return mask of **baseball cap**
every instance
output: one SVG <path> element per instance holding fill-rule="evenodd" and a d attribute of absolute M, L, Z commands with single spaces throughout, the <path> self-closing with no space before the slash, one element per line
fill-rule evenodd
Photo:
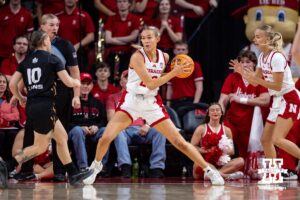
<path fill-rule="evenodd" d="M 88 73 L 81 73 L 80 76 L 80 80 L 82 81 L 87 80 L 88 81 L 92 81 L 92 76 Z"/>

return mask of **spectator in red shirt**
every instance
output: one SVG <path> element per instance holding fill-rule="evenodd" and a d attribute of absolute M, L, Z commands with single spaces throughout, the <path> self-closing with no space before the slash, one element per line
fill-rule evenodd
<path fill-rule="evenodd" d="M 83 67 L 87 66 L 88 62 L 87 57 L 88 45 L 94 41 L 94 37 L 95 28 L 92 20 L 89 14 L 82 10 L 77 8 L 77 4 L 78 0 L 65 0 L 65 8 L 62 12 L 57 14 L 60 21 L 59 35 L 64 39 L 69 40 L 73 44 L 75 49 L 77 52 L 80 69 L 83 69 Z"/>
<path fill-rule="evenodd" d="M 158 5 L 158 2 L 160 1 L 154 0 L 134 0 L 133 3 L 133 7 L 132 5 L 133 12 L 137 14 L 138 15 L 143 18 L 144 23 L 147 24 L 151 21 L 152 16 L 154 15 L 155 9 Z"/>
<path fill-rule="evenodd" d="M 94 0 L 95 7 L 99 10 L 99 19 L 102 19 L 104 23 L 105 22 L 109 16 L 113 16 L 116 15 L 117 11 L 117 9 L 116 0 Z"/>
<path fill-rule="evenodd" d="M 173 51 L 174 43 L 179 42 L 177 41 L 182 41 L 183 31 L 180 23 L 180 19 L 178 17 L 172 16 L 170 15 L 171 7 L 170 0 L 161 0 L 156 9 L 153 17 L 149 22 L 149 24 L 155 26 L 160 29 L 160 34 L 161 34 L 159 43 L 158 44 L 158 48 L 165 52 L 166 52 L 171 56 L 169 57 L 173 57 Z"/>
<path fill-rule="evenodd" d="M 47 14 L 54 14 L 54 15 L 64 10 L 64 6 L 65 6 L 64 0 L 37 0 L 35 1 L 36 5 L 36 11 L 39 23 L 40 25 L 41 23 L 41 21 L 42 15 Z"/>
<path fill-rule="evenodd" d="M 108 78 L 109 80 L 110 75 L 111 75 L 109 66 L 106 63 L 102 62 L 103 63 L 98 63 L 96 66 L 96 73 L 97 80 L 91 92 L 91 93 L 94 97 L 95 98 L 105 105 L 106 103 L 106 101 L 109 95 L 115 93 L 119 91 L 119 89 L 111 84 L 110 84 Z"/>
<path fill-rule="evenodd" d="M 16 36 L 21 35 L 25 35 L 25 34 L 33 31 L 33 21 L 31 13 L 28 10 L 21 6 L 21 0 L 10 0 L 9 4 L 1 8 L 0 9 L 0 61 L 0 65 L 4 58 L 8 58 L 13 52 L 13 40 Z"/>
<path fill-rule="evenodd" d="M 130 2 L 129 0 L 117 0 L 117 6 L 118 10 L 116 15 L 108 17 L 107 21 L 104 26 L 105 32 L 106 53 L 108 54 L 107 61 L 111 68 L 112 78 L 116 77 L 117 75 L 128 68 L 129 61 L 133 48 L 132 50 L 131 44 L 137 40 L 140 26 L 140 18 L 134 15 L 129 12 Z M 119 58 L 119 63 L 115 61 L 117 55 Z"/>
<path fill-rule="evenodd" d="M 17 36 L 13 41 L 13 45 L 14 53 L 8 58 L 4 59 L 2 63 L 0 68 L 0 72 L 6 76 L 9 81 L 11 77 L 16 70 L 17 66 L 23 61 L 27 53 L 28 49 L 28 41 L 27 37 L 23 36 Z"/>
<path fill-rule="evenodd" d="M 246 161 L 247 156 L 248 146 L 252 121 L 254 109 L 255 106 L 268 106 L 270 101 L 270 96 L 266 88 L 259 85 L 255 87 L 247 81 L 243 79 L 239 73 L 236 72 L 229 74 L 224 83 L 221 91 L 221 95 L 219 101 L 224 111 L 226 108 L 226 113 L 224 123 L 232 130 L 234 143 L 237 145 L 239 156 L 243 157 Z M 255 53 L 248 51 L 242 51 L 237 59 L 241 62 L 244 68 L 248 68 L 250 70 L 254 70 L 257 63 L 257 59 Z"/>
<path fill-rule="evenodd" d="M 188 104 L 199 103 L 202 95 L 203 89 L 203 76 L 200 64 L 194 61 L 195 66 L 194 69 L 193 73 L 188 77 L 183 79 L 181 78 L 174 77 L 167 85 L 167 105 L 172 107 L 173 108 L 177 111 L 180 107 L 188 105 Z M 177 44 L 176 42 L 174 49 L 174 53 L 175 55 L 182 54 L 188 54 L 188 47 L 187 43 L 183 42 L 178 42 Z M 178 113 L 179 117 L 184 117 L 182 116 L 186 113 Z"/>

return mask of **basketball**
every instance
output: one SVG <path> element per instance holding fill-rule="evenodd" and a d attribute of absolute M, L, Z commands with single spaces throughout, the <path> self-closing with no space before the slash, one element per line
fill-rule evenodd
<path fill-rule="evenodd" d="M 187 55 L 183 54 L 178 54 L 180 55 L 177 55 L 172 59 L 170 67 L 172 68 L 170 69 L 173 69 L 175 65 L 176 61 L 178 65 L 180 65 L 184 63 L 186 61 L 188 61 L 189 64 L 185 67 L 186 71 L 183 73 L 176 76 L 176 77 L 181 78 L 186 78 L 188 77 L 193 73 L 194 69 L 194 63 L 192 59 L 192 58 Z"/>

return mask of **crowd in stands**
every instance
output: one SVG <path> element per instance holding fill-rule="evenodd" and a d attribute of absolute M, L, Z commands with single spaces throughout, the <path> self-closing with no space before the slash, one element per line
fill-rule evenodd
<path fill-rule="evenodd" d="M 66 128 L 73 157 L 78 168 L 83 171 L 87 169 L 94 155 L 95 146 L 105 130 L 105 126 L 114 113 L 122 94 L 126 87 L 130 55 L 140 47 L 138 35 L 143 26 L 156 26 L 159 30 L 161 35 L 158 48 L 169 54 L 171 58 L 179 54 L 189 54 L 189 47 L 187 41 L 210 8 L 217 6 L 217 0 L 95 0 L 91 2 L 99 12 L 99 18 L 94 21 L 88 11 L 82 10 L 78 5 L 78 0 L 36 0 L 33 8 L 27 8 L 21 4 L 21 0 L 11 0 L 5 5 L 0 8 L 0 141 L 0 157 L 5 160 L 10 159 L 20 151 L 27 140 L 24 136 L 26 119 L 25 108 L 20 105 L 13 104 L 8 86 L 8 82 L 18 66 L 30 52 L 30 33 L 40 28 L 34 26 L 36 20 L 41 27 L 45 24 L 42 16 L 51 13 L 59 19 L 59 23 L 50 22 L 49 27 L 54 29 L 52 44 L 56 39 L 56 34 L 61 38 L 70 42 L 74 46 L 75 52 L 66 51 L 69 57 L 77 58 L 80 72 L 81 87 L 79 93 L 81 105 L 73 108 Z M 247 158 L 248 146 L 252 119 L 255 105 L 261 107 L 264 121 L 267 115 L 270 98 L 267 89 L 261 86 L 253 86 L 235 72 L 231 73 L 225 80 L 220 96 L 219 102 L 208 107 L 205 103 L 200 106 L 203 89 L 203 75 L 200 63 L 195 61 L 195 71 L 186 79 L 174 78 L 160 89 L 160 93 L 167 108 L 175 110 L 175 114 L 183 129 L 185 115 L 190 111 L 194 112 L 195 117 L 207 118 L 202 125 L 197 124 L 194 134 L 189 137 L 191 141 L 207 159 L 212 151 L 205 149 L 209 135 L 214 134 L 218 135 L 218 142 L 223 136 L 233 143 L 230 149 L 226 149 L 227 157 L 231 159 L 222 164 L 216 162 L 211 164 L 217 168 L 225 179 L 236 179 L 243 178 L 247 173 L 245 165 Z M 168 165 L 166 161 L 168 156 L 172 157 L 174 153 L 166 151 L 166 138 L 140 118 L 119 134 L 109 151 L 102 161 L 106 168 L 111 167 L 109 161 L 113 156 L 120 171 L 121 177 L 128 178 L 132 177 L 133 155 L 130 146 L 135 145 L 143 145 L 150 150 L 148 167 L 149 171 L 148 176 L 154 178 L 163 178 Z M 49 143 L 49 149 L 35 160 L 31 171 L 22 170 L 22 166 L 18 166 L 11 176 L 19 180 L 35 179 L 39 180 L 53 178 L 57 172 L 53 168 L 56 161 L 51 157 L 53 146 Z M 255 69 L 257 62 L 256 55 L 250 51 L 243 51 L 237 58 L 245 68 Z M 104 51 L 100 52 L 103 56 L 103 60 L 96 60 L 95 46 L 102 38 L 97 38 L 99 24 L 94 24 L 100 18 L 104 26 L 103 39 Z M 296 173 L 297 160 L 283 151 L 277 155 L 292 160 L 283 166 L 291 171 L 294 178 Z M 202 171 L 198 166 L 194 166 L 194 171 L 187 174 L 197 179 L 204 178 Z M 296 123 L 288 138 L 292 141 L 299 141 L 296 134 L 300 126 Z M 76 66 L 78 63 L 72 63 L 64 56 L 59 56 L 67 67 Z M 102 176 L 113 176 L 113 172 L 106 174 Z M 58 51 L 54 44 L 51 51 Z M 34 10 L 34 17 L 29 10 Z M 68 47 L 60 46 L 61 50 Z M 180 167 L 187 167 L 179 163 Z M 298 80 L 298 90 L 300 84 Z M 166 71 L 171 70 L 167 67 Z M 72 105 L 71 101 L 67 104 Z"/>

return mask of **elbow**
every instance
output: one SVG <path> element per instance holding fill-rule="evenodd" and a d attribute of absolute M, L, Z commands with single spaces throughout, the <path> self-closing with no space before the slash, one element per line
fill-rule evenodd
<path fill-rule="evenodd" d="M 157 87 L 152 84 L 150 84 L 145 86 L 150 90 L 153 90 Z"/>
<path fill-rule="evenodd" d="M 152 82 L 147 82 L 149 83 L 145 83 L 146 87 L 150 90 L 154 90 L 157 86 Z"/>

